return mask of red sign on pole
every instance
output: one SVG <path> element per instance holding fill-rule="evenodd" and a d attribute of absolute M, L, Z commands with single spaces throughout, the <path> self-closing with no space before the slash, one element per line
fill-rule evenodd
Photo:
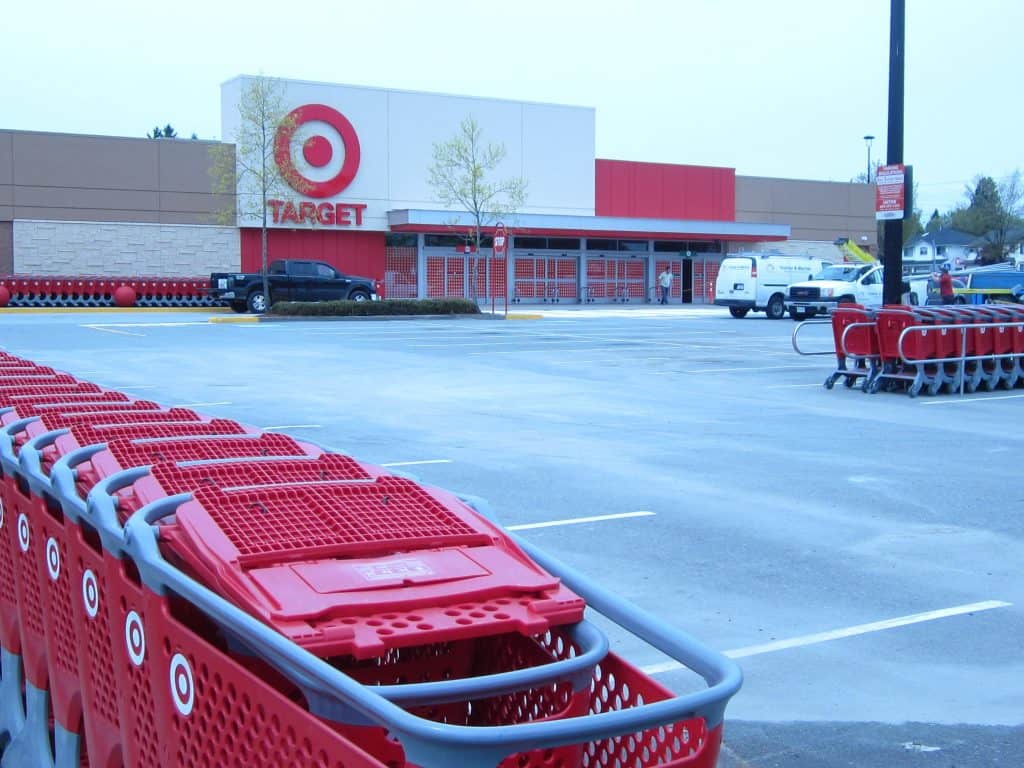
<path fill-rule="evenodd" d="M 878 167 L 876 177 L 876 220 L 898 220 L 905 218 L 905 167 L 902 163 Z"/>
<path fill-rule="evenodd" d="M 501 222 L 497 222 L 495 229 L 495 233 L 493 243 L 493 252 L 495 256 L 503 256 L 506 250 L 507 242 L 506 230 L 504 224 Z"/>

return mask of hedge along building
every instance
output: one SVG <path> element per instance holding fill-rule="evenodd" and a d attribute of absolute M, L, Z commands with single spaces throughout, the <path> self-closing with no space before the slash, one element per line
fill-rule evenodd
<path fill-rule="evenodd" d="M 591 108 L 282 80 L 285 105 L 294 117 L 295 133 L 278 138 L 276 160 L 298 187 L 268 200 L 269 258 L 313 258 L 381 280 L 389 297 L 466 296 L 484 299 L 495 296 L 523 302 L 648 300 L 658 274 L 668 264 L 678 276 L 671 291 L 676 302 L 711 302 L 717 266 L 726 253 L 752 249 L 833 254 L 837 236 L 874 245 L 873 187 L 862 184 L 737 177 L 734 169 L 595 159 L 595 111 Z M 216 214 L 234 201 L 211 193 L 209 142 L 139 139 L 0 131 L 0 273 L 199 276 L 215 271 L 259 270 L 260 234 L 256 220 L 239 215 L 236 226 L 215 226 Z M 465 253 L 470 215 L 438 204 L 428 181 L 434 143 L 450 140 L 470 114 L 482 128 L 485 142 L 504 145 L 507 153 L 493 178 L 523 177 L 529 192 L 523 209 L 504 219 L 512 237 L 506 259 L 493 259 L 489 237 L 480 253 Z M 239 98 L 252 78 L 239 76 L 221 87 L 222 136 L 236 136 Z"/>

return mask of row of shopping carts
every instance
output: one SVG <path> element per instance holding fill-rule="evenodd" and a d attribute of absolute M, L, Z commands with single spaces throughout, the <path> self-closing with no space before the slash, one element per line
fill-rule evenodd
<path fill-rule="evenodd" d="M 885 305 L 878 309 L 869 309 L 857 304 L 841 304 L 833 311 L 831 319 L 837 366 L 824 383 L 828 389 L 841 380 L 848 388 L 858 383 L 865 392 L 904 391 L 912 397 L 924 392 L 931 395 L 1024 386 L 1024 305 L 1006 304 L 928 306 Z"/>
<path fill-rule="evenodd" d="M 3 766 L 238 766 L 350 768 L 586 768 L 666 766 L 713 768 L 719 752 L 725 706 L 742 682 L 737 665 L 499 528 L 483 501 L 438 489 L 311 443 L 184 408 L 164 408 L 0 351 L 0 646 L 0 739 Z M 693 690 L 676 695 L 609 650 L 608 638 L 589 617 L 592 609 L 695 672 Z"/>

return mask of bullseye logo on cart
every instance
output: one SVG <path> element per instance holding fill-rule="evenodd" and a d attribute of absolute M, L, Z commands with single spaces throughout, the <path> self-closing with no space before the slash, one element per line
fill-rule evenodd
<path fill-rule="evenodd" d="M 291 111 L 282 121 L 275 134 L 274 157 L 278 172 L 287 185 L 304 197 L 322 200 L 336 197 L 352 183 L 359 169 L 361 152 L 358 136 L 350 121 L 334 108 L 321 104 L 306 104 Z M 362 226 L 366 203 L 325 201 L 319 203 L 295 199 L 269 199 L 267 205 L 274 224 L 306 224 L 337 227 Z"/>

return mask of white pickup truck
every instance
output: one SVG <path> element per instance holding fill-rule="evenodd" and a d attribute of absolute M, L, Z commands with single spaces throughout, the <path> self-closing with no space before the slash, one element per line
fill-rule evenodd
<path fill-rule="evenodd" d="M 789 286 L 785 303 L 786 308 L 793 320 L 802 320 L 820 313 L 829 313 L 839 302 L 850 302 L 870 306 L 881 306 L 883 298 L 883 267 L 876 263 L 863 264 L 839 264 L 826 267 L 811 280 L 794 283 Z"/>
<path fill-rule="evenodd" d="M 794 320 L 802 320 L 820 313 L 827 314 L 840 303 L 852 302 L 868 307 L 877 307 L 883 304 L 883 267 L 876 262 L 872 263 L 831 265 L 825 268 L 811 280 L 795 283 L 789 286 L 785 303 L 786 309 Z M 927 298 L 927 277 L 904 284 L 903 303 L 914 305 L 924 302 Z"/>

